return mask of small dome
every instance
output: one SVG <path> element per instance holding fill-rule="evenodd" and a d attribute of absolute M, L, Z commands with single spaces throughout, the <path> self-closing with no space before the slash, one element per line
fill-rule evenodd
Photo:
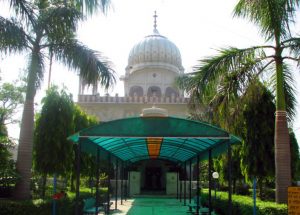
<path fill-rule="evenodd" d="M 159 117 L 166 117 L 168 116 L 168 112 L 167 110 L 162 108 L 158 108 L 154 106 L 150 108 L 146 108 L 142 110 L 142 112 L 141 116 L 144 117 L 154 117 L 152 116 Z"/>
<path fill-rule="evenodd" d="M 155 27 L 153 34 L 147 36 L 142 40 L 135 45 L 133 47 L 130 52 L 128 60 L 128 65 L 126 69 L 129 73 L 133 72 L 138 69 L 153 65 L 169 66 L 176 70 L 178 73 L 182 73 L 183 71 L 181 56 L 180 52 L 176 45 L 165 37 L 159 34 L 159 33 Z"/>

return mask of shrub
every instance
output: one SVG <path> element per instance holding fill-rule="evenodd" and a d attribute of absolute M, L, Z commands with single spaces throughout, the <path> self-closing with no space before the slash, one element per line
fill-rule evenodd
<path fill-rule="evenodd" d="M 232 195 L 232 214 L 235 215 L 252 215 L 253 213 L 253 200 L 251 197 L 239 195 Z M 257 214 L 278 215 L 283 215 L 287 214 L 287 205 L 283 204 L 277 204 L 273 202 L 270 202 L 257 200 Z M 217 195 L 217 200 L 215 203 L 213 198 L 212 203 L 217 213 L 223 215 L 227 214 L 228 208 L 228 193 L 222 192 L 218 192 Z M 204 205 L 208 206 L 208 191 L 203 191 L 202 196 L 203 201 L 202 199 Z"/>
<path fill-rule="evenodd" d="M 0 207 L 1 215 L 29 215 L 27 214 L 34 215 L 47 215 L 51 214 L 52 206 L 52 200 L 48 200 L 44 201 L 43 200 L 29 201 L 19 201 L 5 200 L 1 200 L 0 203 Z M 64 199 L 62 200 L 56 201 L 57 207 L 57 215 L 73 215 L 74 213 L 74 201 L 73 201 L 69 199 Z"/>
<path fill-rule="evenodd" d="M 250 195 L 249 186 L 246 184 L 238 184 L 236 188 L 236 194 L 241 195 L 248 196 Z"/>

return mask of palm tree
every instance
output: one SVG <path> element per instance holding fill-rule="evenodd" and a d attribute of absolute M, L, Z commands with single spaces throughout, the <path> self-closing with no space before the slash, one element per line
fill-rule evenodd
<path fill-rule="evenodd" d="M 10 4 L 16 13 L 14 17 L 9 19 L 0 17 L 0 51 L 8 54 L 21 53 L 27 53 L 28 58 L 27 79 L 27 87 L 23 113 L 22 117 L 18 151 L 17 168 L 22 177 L 15 190 L 16 198 L 23 199 L 29 198 L 30 194 L 30 184 L 32 160 L 33 127 L 34 125 L 34 97 L 42 82 L 45 70 L 44 65 L 50 49 L 54 59 L 61 62 L 78 73 L 88 84 L 95 84 L 98 82 L 107 88 L 115 82 L 114 74 L 109 61 L 101 56 L 101 54 L 85 46 L 76 39 L 75 34 L 78 22 L 83 19 L 82 13 L 79 9 L 92 7 L 87 13 L 93 13 L 98 6 L 98 1 L 77 1 L 89 3 L 87 4 L 76 4 L 77 8 L 73 7 L 74 1 L 72 3 L 46 0 L 38 0 L 33 3 L 23 0 L 10 0 Z M 100 8 L 104 9 L 106 4 L 110 1 L 103 0 Z"/>
<path fill-rule="evenodd" d="M 274 145 L 275 143 L 276 197 L 276 203 L 287 203 L 287 187 L 291 185 L 290 150 L 289 136 L 287 120 L 292 121 L 294 114 L 295 100 L 294 91 L 293 78 L 288 65 L 289 61 L 299 63 L 300 59 L 300 38 L 293 36 L 290 30 L 290 26 L 295 20 L 295 14 L 300 2 L 299 0 L 240 0 L 234 10 L 234 16 L 246 18 L 253 22 L 259 27 L 261 35 L 265 38 L 266 44 L 242 49 L 232 47 L 221 49 L 217 55 L 203 59 L 195 69 L 196 71 L 180 79 L 179 83 L 191 94 L 191 102 L 205 102 L 212 105 L 216 102 L 221 104 L 225 107 L 237 98 L 242 98 L 250 85 L 254 81 L 258 78 L 269 78 L 273 85 L 276 99 L 275 136 Z"/>

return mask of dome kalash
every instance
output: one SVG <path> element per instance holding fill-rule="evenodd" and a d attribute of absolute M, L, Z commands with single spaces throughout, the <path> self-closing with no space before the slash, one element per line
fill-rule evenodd
<path fill-rule="evenodd" d="M 169 67 L 173 70 L 180 74 L 183 73 L 184 69 L 182 65 L 181 55 L 179 50 L 176 45 L 172 42 L 166 37 L 161 35 L 155 27 L 152 34 L 147 36 L 141 41 L 134 45 L 130 52 L 128 60 L 128 65 L 126 68 L 126 73 L 132 73 L 145 67 L 150 67 L 148 66 L 154 65 L 158 66 L 159 65 Z"/>

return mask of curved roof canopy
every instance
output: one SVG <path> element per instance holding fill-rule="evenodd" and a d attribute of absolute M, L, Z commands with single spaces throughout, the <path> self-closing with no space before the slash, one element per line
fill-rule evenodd
<path fill-rule="evenodd" d="M 176 162 L 183 162 L 195 158 L 198 154 L 203 159 L 207 156 L 209 149 L 215 155 L 219 154 L 227 149 L 228 143 L 233 144 L 240 142 L 238 138 L 219 128 L 202 122 L 172 117 L 132 117 L 100 123 L 99 125 L 82 130 L 68 138 L 75 143 L 80 142 L 82 151 L 95 155 L 98 148 L 110 153 L 122 160 L 132 162 L 149 159 L 164 159 Z"/>

